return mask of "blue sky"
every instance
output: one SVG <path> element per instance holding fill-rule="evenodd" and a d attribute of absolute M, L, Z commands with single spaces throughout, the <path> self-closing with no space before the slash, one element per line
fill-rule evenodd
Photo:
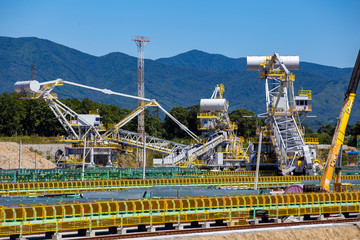
<path fill-rule="evenodd" d="M 296 0 L 277 1 L 261 0 L 252 1 L 210 0 L 135 0 L 101 0 L 0 0 L 0 35 L 11 37 L 33 36 L 50 40 L 93 55 L 100 56 L 112 52 L 122 52 L 133 56 L 137 55 L 135 43 L 130 40 L 133 35 L 150 36 L 151 42 L 145 46 L 145 57 L 152 59 L 173 56 L 194 49 L 220 54 L 235 58 L 251 55 L 269 55 L 276 51 L 283 55 L 300 55 L 300 60 L 339 67 L 353 67 L 357 53 L 360 47 L 360 1 L 354 0 L 337 1 L 333 0 Z"/>

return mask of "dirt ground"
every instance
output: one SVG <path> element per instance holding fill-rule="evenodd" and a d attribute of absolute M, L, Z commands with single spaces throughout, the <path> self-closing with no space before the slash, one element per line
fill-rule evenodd
<path fill-rule="evenodd" d="M 0 142 L 0 168 L 5 169 L 19 169 L 19 144 L 12 142 Z M 36 159 L 36 168 L 43 169 L 55 168 L 55 164 L 51 162 L 45 158 L 40 155 L 33 152 L 22 146 L 21 168 L 34 169 L 35 167 L 35 157 Z"/>
<path fill-rule="evenodd" d="M 338 227 L 330 227 L 312 228 L 295 230 L 283 231 L 271 231 L 267 232 L 247 233 L 236 233 L 224 235 L 220 235 L 186 238 L 182 239 L 195 240 L 302 240 L 309 239 L 329 240 L 333 239 L 340 240 L 360 240 L 360 228 L 356 226 L 340 226 Z"/>

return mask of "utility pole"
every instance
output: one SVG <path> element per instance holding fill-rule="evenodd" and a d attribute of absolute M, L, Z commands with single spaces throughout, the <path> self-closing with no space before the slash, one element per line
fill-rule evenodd
<path fill-rule="evenodd" d="M 82 167 L 81 176 L 81 180 L 84 181 L 85 179 L 85 168 L 86 152 L 86 135 L 84 138 L 84 145 L 83 154 Z"/>
<path fill-rule="evenodd" d="M 145 179 L 146 177 L 146 171 L 145 173 L 146 169 L 146 145 L 145 147 L 146 136 L 144 132 L 143 139 L 143 167 L 142 178 Z"/>
<path fill-rule="evenodd" d="M 145 97 L 144 76 L 144 47 L 147 42 L 150 42 L 150 38 L 145 37 L 141 36 L 135 36 L 131 39 L 136 43 L 137 47 L 138 55 L 138 63 L 137 67 L 138 77 L 138 97 L 142 97 L 143 98 Z M 145 134 L 145 124 L 144 117 L 145 115 L 143 110 L 138 116 L 138 132 L 141 136 L 144 147 L 145 149 L 145 138 L 143 137 Z M 144 157 L 144 156 L 140 150 L 138 150 L 138 161 L 140 162 Z M 138 106 L 141 106 L 145 103 L 141 100 L 138 100 Z M 145 161 L 143 161 L 143 164 L 145 164 Z"/>
<path fill-rule="evenodd" d="M 19 148 L 19 169 L 21 169 L 21 162 L 22 148 L 22 142 L 20 139 Z"/>
<path fill-rule="evenodd" d="M 260 128 L 259 141 L 258 146 L 257 159 L 256 166 L 255 181 L 254 186 L 254 190 L 257 190 L 258 189 L 258 185 L 259 169 L 260 161 L 262 140 L 262 128 Z"/>

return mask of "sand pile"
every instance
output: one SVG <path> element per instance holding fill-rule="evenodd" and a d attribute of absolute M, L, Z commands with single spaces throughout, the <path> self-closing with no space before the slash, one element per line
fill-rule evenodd
<path fill-rule="evenodd" d="M 19 169 L 19 144 L 12 142 L 0 142 L 0 168 L 5 169 Z M 35 169 L 35 154 L 36 156 L 36 167 L 40 169 L 44 169 L 55 168 L 55 164 L 38 154 L 27 149 L 22 146 L 21 168 Z"/>
<path fill-rule="evenodd" d="M 360 240 L 360 231 L 359 227 L 355 226 L 343 226 L 339 227 L 329 227 L 311 228 L 295 230 L 279 231 L 275 231 L 252 233 L 235 234 L 219 235 L 199 237 L 185 238 L 182 239 L 201 240 L 293 240 L 316 239 L 324 239 L 322 240 L 336 239 L 341 240 L 346 239 L 350 239 L 354 240 L 356 239 Z"/>

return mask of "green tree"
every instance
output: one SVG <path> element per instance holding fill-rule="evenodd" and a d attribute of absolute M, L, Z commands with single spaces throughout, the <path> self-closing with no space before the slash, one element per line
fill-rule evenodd
<path fill-rule="evenodd" d="M 185 131 L 184 131 L 171 119 L 167 116 L 166 115 L 164 123 L 164 127 L 166 131 L 166 135 L 164 136 L 168 139 L 181 138 L 188 138 L 188 136 Z M 168 112 L 180 122 L 186 126 L 188 126 L 188 112 L 186 108 L 182 107 L 174 107 Z"/>
<path fill-rule="evenodd" d="M 333 136 L 335 129 L 335 127 L 330 125 L 331 124 L 327 124 L 327 125 L 320 126 L 318 130 L 317 129 L 317 133 L 325 133 L 329 135 L 329 136 Z"/>
<path fill-rule="evenodd" d="M 352 146 L 357 147 L 357 136 L 360 135 L 360 121 L 357 121 L 354 126 L 351 126 L 347 128 L 351 129 L 349 130 L 350 134 L 348 135 L 350 135 L 347 142 L 345 143 L 348 145 Z"/>
<path fill-rule="evenodd" d="M 145 116 L 145 130 L 148 135 L 160 138 L 164 138 L 165 133 L 165 129 L 163 127 L 163 123 L 157 118 L 153 117 L 149 111 L 147 110 L 146 109 Z"/>
<path fill-rule="evenodd" d="M 26 135 L 53 136 L 65 134 L 65 131 L 60 123 L 55 116 L 51 110 L 43 100 L 23 100 L 22 103 L 24 107 L 25 111 L 25 115 L 21 122 L 23 126 L 24 130 L 23 134 Z"/>
<path fill-rule="evenodd" d="M 313 130 L 310 128 L 309 128 L 307 124 L 302 124 L 302 125 L 305 130 L 305 135 L 313 134 Z"/>
<path fill-rule="evenodd" d="M 19 95 L 15 93 L 5 93 L 0 96 L 0 136 L 10 136 L 22 134 L 24 129 L 23 128 L 22 120 L 25 115 L 25 110 L 22 104 L 21 100 L 19 100 Z"/>
<path fill-rule="evenodd" d="M 188 125 L 187 126 L 192 132 L 199 136 L 201 134 L 199 130 L 198 129 L 198 125 L 200 124 L 200 120 L 197 117 L 198 112 L 199 114 L 200 109 L 200 105 L 195 105 L 187 108 L 188 113 L 187 115 L 187 119 L 186 121 Z"/>
<path fill-rule="evenodd" d="M 236 110 L 235 110 L 229 114 L 230 119 L 231 121 L 236 123 L 238 127 L 237 134 L 238 136 L 242 136 L 245 138 L 252 137 L 256 135 L 256 130 L 257 126 L 262 126 L 262 122 L 256 118 L 254 112 L 241 108 Z"/>
<path fill-rule="evenodd" d="M 119 122 L 132 111 L 128 109 L 123 109 L 117 106 L 113 105 L 104 105 L 99 108 L 99 113 L 101 117 L 101 119 L 104 125 L 106 126 L 109 124 L 117 123 Z"/>

